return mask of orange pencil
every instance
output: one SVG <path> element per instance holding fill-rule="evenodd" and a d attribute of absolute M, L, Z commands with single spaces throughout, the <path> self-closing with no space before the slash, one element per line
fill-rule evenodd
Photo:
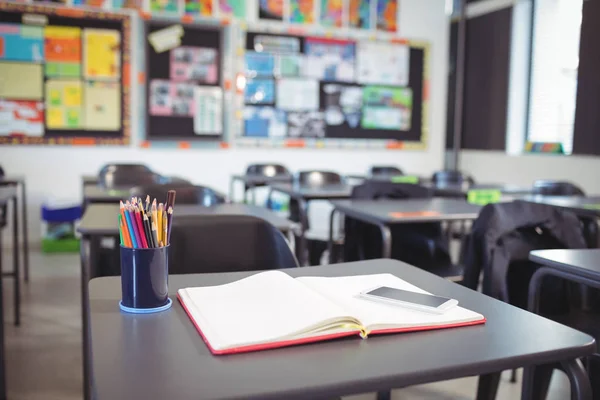
<path fill-rule="evenodd" d="M 124 205 L 122 201 L 120 203 L 120 208 L 121 220 L 123 228 L 122 229 L 124 242 L 127 247 L 133 247 L 132 244 L 130 233 L 127 225 L 126 218 L 124 212 Z"/>

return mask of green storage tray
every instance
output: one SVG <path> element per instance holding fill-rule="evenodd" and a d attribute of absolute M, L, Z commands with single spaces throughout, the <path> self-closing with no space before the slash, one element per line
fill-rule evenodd
<path fill-rule="evenodd" d="M 68 238 L 59 240 L 51 239 L 42 239 L 42 251 L 45 253 L 78 253 L 80 248 L 80 240 L 75 238 Z"/>

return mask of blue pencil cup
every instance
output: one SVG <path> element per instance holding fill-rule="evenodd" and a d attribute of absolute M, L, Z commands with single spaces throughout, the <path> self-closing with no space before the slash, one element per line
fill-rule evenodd
<path fill-rule="evenodd" d="M 120 252 L 121 260 L 121 275 L 122 299 L 119 305 L 122 311 L 133 313 L 150 313 L 162 311 L 171 307 L 172 301 L 168 297 L 168 247 L 140 249 L 121 246 Z"/>

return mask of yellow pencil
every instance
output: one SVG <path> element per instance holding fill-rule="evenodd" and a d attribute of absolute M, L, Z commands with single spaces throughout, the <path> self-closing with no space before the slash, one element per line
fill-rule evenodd
<path fill-rule="evenodd" d="M 152 217 L 152 221 L 155 225 L 156 223 L 156 228 L 158 229 L 157 207 L 156 200 L 155 198 L 152 203 L 151 210 Z M 156 241 L 157 246 L 158 245 L 158 241 Z M 157 231 L 157 235 L 158 237 L 158 233 Z"/>
<path fill-rule="evenodd" d="M 159 203 L 158 207 L 158 211 L 157 220 L 158 225 L 157 227 L 158 229 L 157 233 L 159 238 L 159 241 L 164 243 L 163 234 L 163 217 L 162 219 L 163 211 L 163 203 Z"/>
<path fill-rule="evenodd" d="M 169 244 L 167 240 L 168 226 L 167 212 L 163 210 L 163 216 L 162 220 L 163 230 L 162 239 L 165 245 L 167 245 Z"/>

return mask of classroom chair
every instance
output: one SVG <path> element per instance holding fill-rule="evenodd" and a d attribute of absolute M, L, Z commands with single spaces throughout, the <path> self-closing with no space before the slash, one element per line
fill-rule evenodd
<path fill-rule="evenodd" d="M 156 174 L 146 167 L 136 164 L 110 164 L 110 165 L 103 167 L 99 175 L 99 184 L 106 188 L 130 187 L 137 185 L 146 185 L 158 183 L 160 179 L 160 175 Z"/>
<path fill-rule="evenodd" d="M 433 174 L 431 179 L 432 183 L 438 186 L 443 186 L 461 184 L 465 183 L 472 184 L 474 183 L 474 179 L 471 177 L 459 171 L 451 170 L 441 170 L 443 171 L 438 171 Z"/>
<path fill-rule="evenodd" d="M 0 208 L 0 229 L 2 229 L 6 226 L 7 222 L 6 217 L 7 219 L 7 207 L 6 205 Z M 0 166 L 0 179 L 4 177 L 5 175 L 4 169 Z"/>
<path fill-rule="evenodd" d="M 400 260 L 440 276 L 456 280 L 462 278 L 462 270 L 460 266 L 453 265 L 449 253 L 447 237 L 443 234 L 442 225 L 438 222 L 414 223 L 391 225 L 392 243 L 392 258 Z M 380 258 L 382 250 L 382 241 L 377 227 L 346 216 L 344 226 L 344 262 Z M 433 190 L 419 185 L 376 181 L 369 181 L 361 185 L 355 187 L 352 192 L 352 199 L 384 200 L 403 199 L 430 199 L 433 195 Z"/>
<path fill-rule="evenodd" d="M 374 177 L 382 176 L 386 176 L 403 175 L 404 174 L 402 170 L 396 167 L 392 166 L 372 166 L 369 172 L 369 176 Z"/>
<path fill-rule="evenodd" d="M 258 177 L 264 177 L 265 181 L 263 182 L 259 180 L 258 182 L 253 182 L 251 185 L 247 183 L 244 184 L 244 201 L 246 201 L 246 197 L 249 190 L 257 187 L 261 187 L 265 186 L 269 183 L 266 178 L 281 177 L 292 177 L 292 176 L 288 169 L 284 166 L 280 164 L 276 164 L 251 164 L 247 166 L 246 173 L 247 176 Z M 271 208 L 271 204 L 267 204 L 267 208 Z"/>
<path fill-rule="evenodd" d="M 574 184 L 570 182 L 565 181 L 543 180 L 537 180 L 533 183 L 532 194 L 537 195 L 562 196 L 585 196 L 584 192 L 581 188 Z"/>
<path fill-rule="evenodd" d="M 286 240 L 282 233 L 269 223 L 257 217 L 240 215 L 199 215 L 173 219 L 169 253 L 169 270 L 173 274 L 250 271 L 256 270 L 293 268 L 298 266 L 297 261 Z"/>
<path fill-rule="evenodd" d="M 130 191 L 131 196 L 141 197 L 144 202 L 147 194 L 152 199 L 156 198 L 158 202 L 166 202 L 166 195 L 169 190 L 176 190 L 176 204 L 186 204 L 210 206 L 217 204 L 221 204 L 225 203 L 225 196 L 211 188 L 203 186 L 196 186 L 188 184 L 156 184 L 133 187 Z"/>
<path fill-rule="evenodd" d="M 551 206 L 521 201 L 516 201 L 509 203 L 489 204 L 482 209 L 463 247 L 464 274 L 462 284 L 477 291 L 482 274 L 482 293 L 527 310 L 528 287 L 531 277 L 538 266 L 529 260 L 529 251 L 556 248 L 587 248 L 582 225 L 575 214 Z M 549 317 L 569 313 L 569 302 L 564 282 L 557 279 L 549 279 L 542 294 L 543 304 L 542 313 Z M 480 389 L 487 393 L 491 384 L 494 394 L 497 389 L 499 374 L 493 379 L 480 379 Z M 511 380 L 515 381 L 515 370 Z"/>
<path fill-rule="evenodd" d="M 299 185 L 315 186 L 332 185 L 341 184 L 345 183 L 343 177 L 339 174 L 335 172 L 330 171 L 310 170 L 296 172 L 295 180 Z"/>

